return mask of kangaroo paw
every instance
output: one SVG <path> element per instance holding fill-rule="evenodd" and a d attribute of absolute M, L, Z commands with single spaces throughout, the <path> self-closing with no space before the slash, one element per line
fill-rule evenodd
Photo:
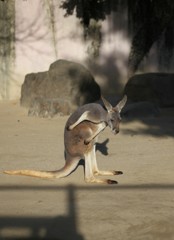
<path fill-rule="evenodd" d="M 67 128 L 67 131 L 71 131 L 73 129 L 72 125 L 68 126 L 67 126 L 66 130 Z"/>
<path fill-rule="evenodd" d="M 91 142 L 87 140 L 84 140 L 84 144 L 87 145 Z"/>

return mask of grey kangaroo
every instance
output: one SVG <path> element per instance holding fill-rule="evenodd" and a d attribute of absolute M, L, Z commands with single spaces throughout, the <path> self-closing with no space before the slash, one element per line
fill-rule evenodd
<path fill-rule="evenodd" d="M 95 145 L 98 134 L 102 131 L 108 126 L 110 127 L 113 134 L 117 134 L 119 131 L 119 124 L 121 120 L 120 113 L 125 104 L 128 98 L 125 95 L 122 100 L 114 107 L 104 98 L 102 96 L 102 100 L 106 109 L 106 111 L 100 104 L 94 103 L 90 103 L 82 106 L 77 109 L 69 118 L 66 123 L 64 133 L 65 157 L 65 164 L 63 168 L 59 170 L 53 171 L 46 171 L 24 170 L 18 170 L 4 171 L 4 173 L 15 175 L 23 175 L 36 177 L 43 178 L 60 178 L 65 177 L 75 170 L 78 165 L 80 160 L 84 158 L 85 164 L 85 182 L 96 183 L 115 184 L 118 182 L 113 180 L 107 179 L 98 179 L 94 176 L 101 175 L 117 175 L 122 174 L 122 172 L 113 170 L 111 171 L 99 171 L 96 160 Z"/>

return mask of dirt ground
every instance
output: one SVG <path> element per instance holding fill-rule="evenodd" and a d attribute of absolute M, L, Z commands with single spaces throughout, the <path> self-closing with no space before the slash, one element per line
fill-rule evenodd
<path fill-rule="evenodd" d="M 20 176 L 13 176 L 2 174 L 3 170 L 18 169 L 53 170 L 60 168 L 64 165 L 64 156 L 63 135 L 64 127 L 67 117 L 62 117 L 51 119 L 44 119 L 28 117 L 26 111 L 16 102 L 0 102 L 0 202 L 0 239 L 34 239 L 41 238 L 45 239 L 72 240 L 165 240 L 174 240 L 174 114 L 173 110 L 162 110 L 160 117 L 144 119 L 140 121 L 127 120 L 122 122 L 119 135 L 114 136 L 108 128 L 100 135 L 97 154 L 98 164 L 101 169 L 123 170 L 124 174 L 119 176 L 115 176 L 111 178 L 117 180 L 120 184 L 110 186 L 108 185 L 88 184 L 84 182 L 84 171 L 83 166 L 79 166 L 76 171 L 65 179 L 49 180 Z"/>

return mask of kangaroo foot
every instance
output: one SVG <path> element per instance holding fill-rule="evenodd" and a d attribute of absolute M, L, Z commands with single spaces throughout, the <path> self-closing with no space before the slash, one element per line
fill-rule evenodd
<path fill-rule="evenodd" d="M 114 173 L 114 175 L 122 175 L 124 173 L 121 171 L 113 171 Z"/>
<path fill-rule="evenodd" d="M 108 179 L 107 180 L 107 184 L 118 184 L 118 182 L 114 180 Z"/>
<path fill-rule="evenodd" d="M 93 183 L 108 184 L 117 184 L 118 182 L 114 180 L 108 179 L 103 179 L 89 178 L 90 179 L 85 179 L 86 183 Z"/>

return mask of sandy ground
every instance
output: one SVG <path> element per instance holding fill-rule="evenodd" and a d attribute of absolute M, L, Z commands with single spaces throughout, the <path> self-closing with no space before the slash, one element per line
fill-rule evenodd
<path fill-rule="evenodd" d="M 60 180 L 46 180 L 21 176 L 12 176 L 3 174 L 2 170 L 17 169 L 54 170 L 62 167 L 64 163 L 63 136 L 64 127 L 67 117 L 62 117 L 51 119 L 43 119 L 28 117 L 25 110 L 19 107 L 19 103 L 11 102 L 0 102 L 0 164 L 1 168 L 0 179 L 0 239 L 33 239 L 42 238 L 68 240 L 107 240 L 166 240 L 174 239 L 174 112 L 165 110 L 160 117 L 147 119 L 143 121 L 123 121 L 120 133 L 115 137 L 108 128 L 100 135 L 97 156 L 100 169 L 122 170 L 125 174 L 111 178 L 117 180 L 120 184 L 111 186 L 107 185 L 88 184 L 84 183 L 84 173 L 83 166 L 79 166 L 77 170 L 68 177 Z"/>

